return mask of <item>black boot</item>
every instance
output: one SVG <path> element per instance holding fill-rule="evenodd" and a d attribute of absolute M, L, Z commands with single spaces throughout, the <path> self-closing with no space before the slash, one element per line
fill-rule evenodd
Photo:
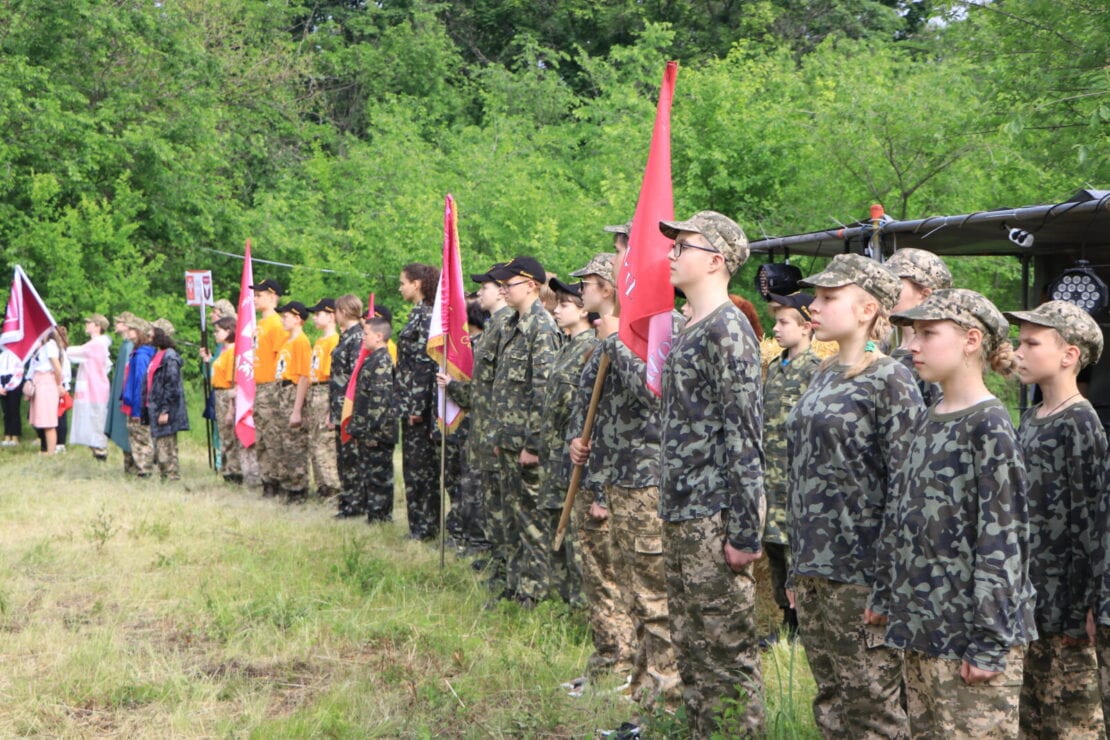
<path fill-rule="evenodd" d="M 274 497 L 278 495 L 280 491 L 278 484 L 276 482 L 263 480 L 263 489 L 262 493 L 263 497 Z"/>
<path fill-rule="evenodd" d="M 762 638 L 758 642 L 760 649 L 768 649 L 779 641 L 780 637 L 785 633 L 788 639 L 792 641 L 796 639 L 798 628 L 797 614 L 795 610 L 788 607 L 782 609 L 783 613 L 783 619 L 780 625 Z"/>
<path fill-rule="evenodd" d="M 295 504 L 304 502 L 307 498 L 307 489 L 284 489 L 285 504 Z"/>

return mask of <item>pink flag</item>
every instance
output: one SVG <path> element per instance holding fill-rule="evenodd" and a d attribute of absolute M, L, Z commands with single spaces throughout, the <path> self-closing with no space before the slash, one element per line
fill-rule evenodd
<path fill-rule="evenodd" d="M 18 356 L 21 362 L 25 363 L 30 355 L 36 342 L 45 336 L 56 323 L 21 266 L 15 265 L 9 300 L 0 337 L 0 344 Z"/>
<path fill-rule="evenodd" d="M 353 366 L 351 374 L 346 387 L 341 411 L 340 430 L 340 441 L 345 444 L 352 439 L 351 435 L 346 431 L 350 420 L 353 415 L 354 404 L 357 388 L 358 376 L 363 365 L 370 353 L 363 343 Z M 371 317 L 375 316 L 375 294 L 371 293 L 368 299 L 366 316 Z"/>
<path fill-rule="evenodd" d="M 441 272 L 432 313 L 427 349 L 428 354 L 450 375 L 457 380 L 470 380 L 473 373 L 473 356 L 467 324 L 467 310 L 457 229 L 457 212 L 454 197 L 449 194 L 445 197 L 444 240 Z M 438 387 L 439 427 L 454 430 L 463 417 L 462 409 L 450 399 L 446 397 L 444 388 Z"/>
<path fill-rule="evenodd" d="M 670 349 L 672 324 L 671 313 L 674 307 L 674 289 L 670 282 L 670 266 L 668 255 L 672 244 L 660 231 L 658 222 L 674 218 L 670 148 L 670 112 L 677 72 L 677 62 L 667 62 L 663 77 L 652 138 L 641 189 L 629 237 L 629 248 L 618 278 L 620 309 L 620 324 L 619 335 L 622 341 L 646 363 L 646 385 L 657 395 L 661 395 L 661 377 L 663 362 Z"/>
<path fill-rule="evenodd" d="M 256 341 L 256 322 L 253 290 L 249 287 L 253 284 L 253 270 L 251 256 L 251 241 L 247 239 L 245 245 L 245 253 L 241 279 L 235 341 L 235 433 L 243 447 L 249 447 L 255 443 L 256 433 L 253 412 L 256 388 L 254 376 L 254 368 Z"/>

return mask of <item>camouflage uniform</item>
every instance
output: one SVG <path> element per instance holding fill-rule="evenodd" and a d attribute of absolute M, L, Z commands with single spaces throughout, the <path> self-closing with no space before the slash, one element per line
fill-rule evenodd
<path fill-rule="evenodd" d="M 396 372 L 398 398 L 402 423 L 402 455 L 408 520 L 410 535 L 413 539 L 429 540 L 437 537 L 439 529 L 440 505 L 439 452 L 433 438 L 436 417 L 435 404 L 436 362 L 426 353 L 432 306 L 421 304 L 413 307 L 406 324 L 397 337 L 398 358 Z M 409 423 L 409 417 L 421 417 L 421 421 L 414 424 Z"/>
<path fill-rule="evenodd" d="M 304 405 L 304 419 L 309 438 L 309 458 L 317 492 L 322 497 L 327 498 L 339 492 L 339 482 L 334 428 L 329 428 L 330 418 L 330 358 L 339 337 L 333 334 L 328 337 L 319 337 L 313 350 L 310 378 L 311 385 Z M 326 353 L 326 363 L 321 353 Z M 325 372 L 324 364 L 329 370 Z"/>
<path fill-rule="evenodd" d="M 904 365 L 912 374 L 918 386 L 922 399 L 922 403 L 926 408 L 930 407 L 941 400 L 943 394 L 939 384 L 921 379 L 913 362 L 913 354 L 907 349 L 899 347 L 891 351 L 890 356 Z"/>
<path fill-rule="evenodd" d="M 1099 737 L 1103 727 L 1095 648 L 1087 643 L 1085 628 L 1088 605 L 1092 603 L 1093 564 L 1098 545 L 1098 499 L 1105 491 L 1107 441 L 1098 416 L 1089 402 L 1082 401 L 1044 418 L 1036 418 L 1040 405 L 1024 412 L 1018 435 L 1029 479 L 1029 576 L 1037 593 L 1035 615 L 1039 639 L 1029 645 L 1025 655 L 1024 680 L 1021 693 L 1021 732 L 1028 737 Z M 1080 645 L 1065 645 L 1062 635 L 1082 640 Z"/>
<path fill-rule="evenodd" d="M 519 461 L 521 449 L 536 453 L 540 449 L 539 431 L 549 372 L 554 361 L 557 342 L 557 328 L 540 301 L 536 300 L 526 314 L 515 313 L 508 321 L 501 338 L 492 390 L 491 419 L 496 420 L 496 445 L 499 450 L 501 503 L 507 514 L 504 536 L 507 552 L 506 592 L 513 597 L 538 601 L 547 597 L 550 541 L 546 540 L 540 524 L 539 496 L 542 474 L 541 466 L 522 466 Z"/>
<path fill-rule="evenodd" d="M 359 475 L 359 446 L 352 441 L 343 443 L 340 430 L 345 393 L 362 346 L 363 331 L 360 323 L 356 322 L 341 332 L 339 341 L 332 354 L 331 373 L 328 386 L 329 398 L 329 419 L 334 426 L 334 440 L 340 485 L 339 508 L 341 514 L 356 515 L 366 513 L 360 508 L 363 488 Z"/>
<path fill-rule="evenodd" d="M 894 473 L 909 448 L 916 417 L 922 413 L 920 396 L 912 376 L 898 361 L 881 356 L 859 375 L 845 379 L 845 366 L 833 365 L 817 373 L 786 419 L 790 456 L 790 541 L 793 563 L 788 581 L 797 582 L 796 601 L 801 636 L 818 689 L 813 705 L 817 726 L 827 736 L 907 736 L 906 715 L 900 703 L 901 657 L 884 647 L 880 631 L 863 629 L 860 620 L 876 573 L 878 544 L 883 512 L 895 494 Z M 826 582 L 806 584 L 802 577 Z"/>
<path fill-rule="evenodd" d="M 747 552 L 760 552 L 765 514 L 761 450 L 760 355 L 758 343 L 745 316 L 729 301 L 677 335 L 663 366 L 660 414 L 661 462 L 660 504 L 671 636 L 676 649 L 686 708 L 693 736 L 704 737 L 713 733 L 725 700 L 735 700 L 744 706 L 742 721 L 745 734 L 761 736 L 764 723 L 760 662 L 754 619 L 755 588 L 752 564 L 735 574 L 724 559 L 723 543 Z"/>
<path fill-rule="evenodd" d="M 602 341 L 601 348 L 610 361 L 595 422 L 594 440 L 589 461 L 592 481 L 601 484 L 601 502 L 610 510 L 609 525 L 616 580 L 632 607 L 631 613 L 635 634 L 631 688 L 633 697 L 647 706 L 659 698 L 676 705 L 682 693 L 675 646 L 671 638 L 666 573 L 662 546 L 663 522 L 659 515 L 660 454 L 659 401 L 645 384 L 645 363 L 614 334 Z M 582 400 L 587 403 L 596 377 L 596 365 L 590 365 L 590 372 L 581 381 Z"/>
<path fill-rule="evenodd" d="M 215 409 L 217 423 L 220 430 L 221 462 L 220 471 L 226 480 L 241 480 L 244 472 L 241 462 L 242 447 L 235 433 L 235 425 L 233 417 L 236 390 L 232 388 L 214 389 Z"/>
<path fill-rule="evenodd" d="M 255 449 L 265 494 L 274 495 L 279 491 L 281 462 L 279 458 L 284 430 L 288 425 L 288 416 L 281 417 L 281 381 L 272 377 L 262 378 L 258 372 L 263 353 L 272 356 L 272 362 L 276 366 L 277 356 L 288 334 L 283 330 L 280 316 L 275 313 L 259 320 L 257 326 L 255 369 L 256 387 L 253 414 L 256 430 Z"/>
<path fill-rule="evenodd" d="M 597 345 L 596 332 L 590 328 L 568 339 L 559 350 L 549 374 L 544 408 L 541 419 L 540 458 L 545 473 L 540 495 L 539 506 L 548 513 L 541 518 L 545 539 L 550 543 L 554 539 L 570 479 L 571 467 L 569 459 L 567 433 L 583 365 Z M 581 601 L 581 580 L 575 561 L 572 538 L 565 538 L 562 550 L 550 554 L 551 587 L 569 604 Z"/>
<path fill-rule="evenodd" d="M 396 445 L 397 429 L 397 403 L 395 391 L 393 363 L 386 348 L 380 347 L 368 356 L 360 369 L 357 381 L 353 411 L 347 429 L 353 438 L 350 444 L 358 444 L 357 463 L 359 467 L 358 474 L 361 485 L 359 501 L 361 510 L 365 511 L 370 522 L 391 520 L 394 494 L 393 471 L 393 452 Z"/>
<path fill-rule="evenodd" d="M 906 672 L 912 731 L 915 736 L 973 735 L 986 715 L 1006 738 L 1017 734 L 1020 668 L 1007 665 L 1012 649 L 1026 644 L 1038 636 L 1034 620 L 1035 591 L 1029 577 L 1029 535 L 1026 476 L 1020 448 L 1006 408 L 994 397 L 969 407 L 942 415 L 933 408 L 919 420 L 899 477 L 901 495 L 887 511 L 880 557 L 890 566 L 882 568 L 873 590 L 870 608 L 889 617 L 886 645 L 917 654 Z M 961 693 L 955 690 L 950 677 L 958 672 L 962 660 L 982 670 L 1009 672 L 984 686 Z M 920 684 L 911 680 L 919 669 L 925 677 Z"/>
<path fill-rule="evenodd" d="M 500 340 L 506 325 L 515 312 L 506 306 L 493 313 L 472 346 L 474 354 L 473 378 L 467 382 L 452 381 L 447 387 L 448 396 L 462 407 L 469 410 L 470 426 L 467 438 L 467 464 L 479 476 L 480 500 L 475 503 L 478 510 L 476 517 L 482 529 L 484 539 L 489 542 L 491 562 L 489 570 L 494 591 L 504 589 L 504 569 L 507 558 L 504 531 L 505 512 L 501 505 L 498 456 L 494 453 L 496 424 L 492 416 L 492 400 L 491 391 L 496 370 Z"/>
<path fill-rule="evenodd" d="M 763 429 L 764 479 L 767 501 L 767 518 L 763 539 L 763 543 L 771 574 L 773 596 L 777 605 L 785 611 L 791 609 L 784 590 L 790 565 L 788 510 L 789 497 L 788 472 L 789 456 L 786 423 L 788 414 L 804 393 L 821 362 L 809 347 L 792 359 L 788 359 L 786 351 L 768 366 L 763 388 L 764 424 Z"/>
<path fill-rule="evenodd" d="M 898 249 L 883 265 L 900 278 L 908 279 L 917 285 L 932 291 L 951 288 L 952 282 L 951 273 L 941 258 L 933 253 L 925 250 L 910 248 Z M 899 347 L 890 352 L 890 356 L 900 361 L 913 375 L 917 383 L 925 406 L 930 407 L 942 398 L 941 388 L 939 384 L 922 380 L 918 375 L 910 350 Z"/>
<path fill-rule="evenodd" d="M 155 453 L 149 425 L 143 423 L 140 418 L 128 416 L 127 421 L 127 427 L 131 452 L 131 461 L 134 473 L 140 477 L 148 477 L 153 472 Z"/>

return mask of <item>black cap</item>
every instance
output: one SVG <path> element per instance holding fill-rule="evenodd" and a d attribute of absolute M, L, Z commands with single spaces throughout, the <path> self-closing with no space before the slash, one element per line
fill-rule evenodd
<path fill-rule="evenodd" d="M 546 273 L 543 267 L 535 258 L 528 256 L 518 256 L 507 262 L 490 270 L 490 275 L 496 280 L 502 282 L 514 276 L 524 277 L 541 284 L 546 282 Z"/>
<path fill-rule="evenodd" d="M 334 313 L 336 308 L 334 299 L 330 298 L 322 298 L 317 304 L 307 309 L 311 313 L 315 313 L 323 311 L 326 311 Z"/>
<path fill-rule="evenodd" d="M 796 292 L 785 296 L 772 293 L 768 296 L 769 301 L 775 304 L 796 309 L 803 317 L 806 321 L 810 321 L 812 317 L 809 310 L 810 305 L 814 299 L 813 295 L 803 292 Z"/>
<path fill-rule="evenodd" d="M 276 312 L 280 314 L 285 313 L 295 313 L 302 321 L 307 319 L 309 315 L 309 310 L 303 303 L 296 301 L 292 301 L 276 308 Z"/>
<path fill-rule="evenodd" d="M 279 296 L 283 296 L 283 291 L 279 283 L 271 279 L 266 279 L 259 283 L 250 286 L 250 289 L 256 291 L 270 291 Z"/>
<path fill-rule="evenodd" d="M 568 284 L 563 282 L 556 277 L 552 277 L 548 282 L 548 286 L 554 291 L 559 292 L 566 293 L 576 297 L 581 297 L 581 283 Z"/>
<path fill-rule="evenodd" d="M 373 318 L 378 318 L 383 319 L 392 324 L 393 316 L 392 312 L 387 306 L 380 304 L 375 304 L 372 317 L 369 311 L 365 312 L 363 316 L 364 321 Z"/>
<path fill-rule="evenodd" d="M 475 282 L 482 284 L 489 282 L 496 282 L 496 278 L 492 276 L 494 272 L 505 264 L 505 263 L 498 262 L 493 264 L 485 273 L 477 274 L 471 274 L 470 279 Z"/>

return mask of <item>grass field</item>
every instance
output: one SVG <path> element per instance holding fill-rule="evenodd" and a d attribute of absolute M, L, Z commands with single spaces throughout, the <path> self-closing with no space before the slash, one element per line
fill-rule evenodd
<path fill-rule="evenodd" d="M 0 449 L 0 631 L 5 669 L 0 676 L 0 736 L 505 737 L 594 737 L 599 728 L 614 728 L 634 714 L 634 706 L 603 687 L 578 699 L 567 697 L 558 684 L 582 673 L 591 646 L 582 615 L 550 602 L 526 613 L 507 603 L 486 608 L 488 595 L 467 561 L 450 554 L 441 570 L 436 549 L 405 539 L 402 522 L 371 527 L 359 521 L 334 521 L 331 509 L 317 502 L 291 507 L 263 499 L 254 491 L 224 486 L 205 468 L 204 450 L 189 440 L 183 447 L 182 483 L 125 480 L 116 448 L 108 464 L 96 464 L 82 447 L 45 459 L 28 447 Z M 782 646 L 765 659 L 769 727 L 772 737 L 815 737 L 809 706 L 813 688 L 801 651 Z M 658 712 L 649 718 L 649 737 L 681 737 L 676 718 Z"/>

